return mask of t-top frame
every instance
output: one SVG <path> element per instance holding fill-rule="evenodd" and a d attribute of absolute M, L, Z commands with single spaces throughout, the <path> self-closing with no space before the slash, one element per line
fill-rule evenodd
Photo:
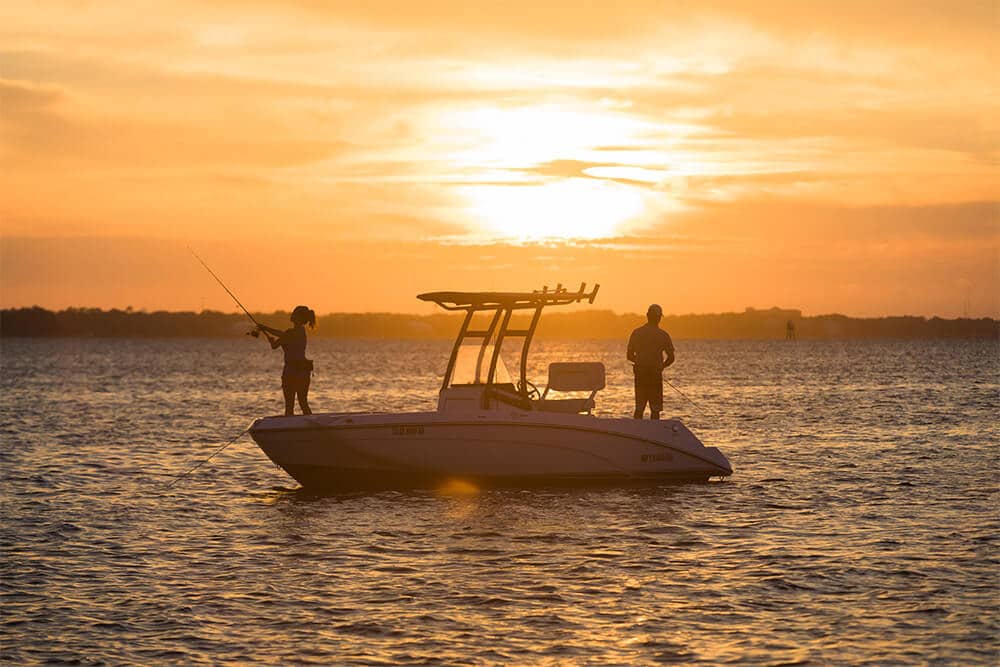
<path fill-rule="evenodd" d="M 450 385 L 461 346 L 468 337 L 481 339 L 474 378 L 481 378 L 481 369 L 492 341 L 492 348 L 483 396 L 483 407 L 487 409 L 491 396 L 528 410 L 532 408 L 528 381 L 526 377 L 529 348 L 543 309 L 548 306 L 568 305 L 586 300 L 592 304 L 596 298 L 600 285 L 596 283 L 590 292 L 586 292 L 586 283 L 582 283 L 577 291 L 570 292 L 559 283 L 553 291 L 544 286 L 541 291 L 523 292 L 431 292 L 418 295 L 418 299 L 435 303 L 447 311 L 466 311 L 466 315 L 456 338 L 444 377 L 442 389 L 447 389 Z M 509 337 L 523 337 L 519 367 L 519 378 L 513 397 L 506 391 L 498 391 L 494 381 L 503 343 Z M 514 310 L 534 310 L 527 329 L 510 329 L 510 322 Z M 469 329 L 473 318 L 479 312 L 494 312 L 487 329 Z"/>

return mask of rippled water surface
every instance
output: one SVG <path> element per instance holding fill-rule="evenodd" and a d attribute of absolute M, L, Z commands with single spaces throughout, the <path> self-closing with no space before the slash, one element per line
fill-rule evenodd
<path fill-rule="evenodd" d="M 678 342 L 678 362 L 667 377 L 702 407 L 698 410 L 668 388 L 666 412 L 682 417 L 705 443 L 721 447 L 736 468 L 730 480 L 711 484 L 608 489 L 382 493 L 319 497 L 304 494 L 246 438 L 170 490 L 165 484 L 243 430 L 254 416 L 278 413 L 280 359 L 253 340 L 7 340 L 2 342 L 2 521 L 0 650 L 6 663 L 151 664 L 289 663 L 772 664 L 893 663 L 996 664 L 1000 656 L 1000 564 L 997 547 L 1000 512 L 997 483 L 1000 362 L 996 341 L 876 342 Z M 317 370 L 312 393 L 314 410 L 432 410 L 449 343 L 312 341 Z M 621 343 L 539 343 L 533 373 L 542 382 L 548 361 L 604 359 L 610 387 L 598 397 L 604 415 L 628 414 L 631 389 Z"/>

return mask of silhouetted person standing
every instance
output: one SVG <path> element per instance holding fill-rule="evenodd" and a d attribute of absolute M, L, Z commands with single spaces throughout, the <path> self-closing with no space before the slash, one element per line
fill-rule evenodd
<path fill-rule="evenodd" d="M 294 412 L 294 405 L 296 397 L 304 415 L 312 414 L 308 404 L 308 394 L 313 366 L 313 362 L 305 357 L 307 339 L 304 326 L 308 323 L 311 329 L 315 326 L 315 312 L 302 304 L 295 308 L 290 317 L 293 327 L 283 332 L 263 325 L 258 327 L 264 334 L 273 349 L 282 348 L 284 353 L 284 365 L 282 375 L 282 387 L 285 405 L 285 416 L 292 416 Z"/>
<path fill-rule="evenodd" d="M 668 333 L 658 327 L 662 317 L 662 308 L 655 303 L 647 309 L 647 323 L 633 331 L 628 342 L 627 359 L 633 363 L 635 394 L 635 405 L 634 418 L 642 420 L 647 402 L 650 408 L 651 419 L 658 419 L 663 406 L 663 384 L 662 371 L 675 362 L 673 342 Z"/>

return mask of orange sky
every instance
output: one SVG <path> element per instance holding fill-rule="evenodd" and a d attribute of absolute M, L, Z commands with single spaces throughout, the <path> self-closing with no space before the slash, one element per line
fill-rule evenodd
<path fill-rule="evenodd" d="M 539 2 L 334 2 L 273 0 L 78 2 L 0 4 L 0 298 L 4 307 L 31 305 L 233 310 L 227 298 L 185 249 L 195 247 L 252 309 L 269 310 L 307 303 L 319 312 L 379 310 L 427 312 L 413 294 L 434 289 L 528 289 L 557 283 L 602 282 L 600 307 L 639 312 L 655 300 L 669 313 L 707 312 L 779 305 L 816 313 L 1000 316 L 998 19 L 996 2 L 769 2 Z"/>

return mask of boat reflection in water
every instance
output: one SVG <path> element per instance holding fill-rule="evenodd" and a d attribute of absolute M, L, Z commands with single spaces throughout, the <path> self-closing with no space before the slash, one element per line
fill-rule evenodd
<path fill-rule="evenodd" d="M 583 285 L 574 293 L 562 288 L 532 292 L 434 292 L 417 296 L 449 310 L 467 312 L 448 361 L 436 411 L 405 413 L 334 413 L 257 419 L 249 432 L 267 456 L 306 488 L 329 490 L 430 488 L 458 480 L 478 487 L 565 484 L 624 483 L 650 481 L 704 481 L 733 474 L 730 463 L 718 449 L 705 446 L 679 419 L 651 420 L 594 417 L 595 396 L 605 385 L 605 367 L 599 362 L 551 363 L 544 393 L 525 377 L 530 345 L 544 307 L 588 301 L 592 304 L 600 286 L 588 293 Z M 516 382 L 505 364 L 500 351 L 510 339 L 521 343 Z M 522 330 L 511 327 L 512 313 L 521 310 L 531 312 L 530 324 Z M 476 314 L 488 315 L 485 328 L 471 328 Z M 550 397 L 551 392 L 588 393 L 567 398 Z"/>

